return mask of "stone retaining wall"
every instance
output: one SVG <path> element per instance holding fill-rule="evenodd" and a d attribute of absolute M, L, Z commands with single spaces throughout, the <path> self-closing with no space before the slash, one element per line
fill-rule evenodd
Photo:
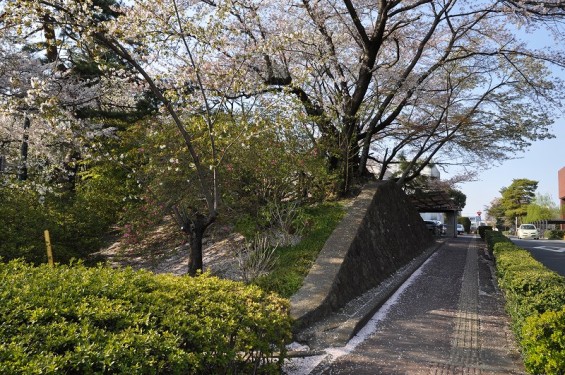
<path fill-rule="evenodd" d="M 417 211 L 412 207 L 403 191 L 392 182 L 375 182 L 366 186 L 349 209 L 347 214 L 328 239 L 299 291 L 291 297 L 291 315 L 296 321 L 296 329 L 310 324 L 341 308 L 349 301 L 376 286 L 431 245 L 433 238 L 425 226 Z"/>

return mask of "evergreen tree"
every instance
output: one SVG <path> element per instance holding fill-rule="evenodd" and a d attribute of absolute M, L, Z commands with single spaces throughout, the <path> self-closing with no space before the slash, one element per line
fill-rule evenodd
<path fill-rule="evenodd" d="M 517 217 L 523 218 L 527 213 L 527 207 L 533 200 L 535 196 L 535 191 L 538 185 L 538 181 L 531 180 L 524 178 L 519 179 L 514 179 L 511 185 L 500 190 L 501 196 L 500 205 L 504 211 L 504 215 L 508 221 L 512 222 Z"/>

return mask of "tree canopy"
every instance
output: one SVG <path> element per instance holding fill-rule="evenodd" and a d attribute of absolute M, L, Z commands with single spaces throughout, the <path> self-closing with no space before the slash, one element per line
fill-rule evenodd
<path fill-rule="evenodd" d="M 523 32 L 540 29 L 557 38 L 562 34 L 565 6 L 555 1 L 516 1 L 468 2 L 460 0 L 370 1 L 283 1 L 93 0 L 78 1 L 58 0 L 0 0 L 0 152 L 43 179 L 40 185 L 51 188 L 53 180 L 66 181 L 74 188 L 76 174 L 91 167 L 91 161 L 107 154 L 123 162 L 124 150 L 115 141 L 136 126 L 145 126 L 143 135 L 156 140 L 161 132 L 175 149 L 164 148 L 145 159 L 158 172 L 170 170 L 179 174 L 161 179 L 179 194 L 168 203 L 198 251 L 203 233 L 216 219 L 225 200 L 241 187 L 226 173 L 238 165 L 240 177 L 249 165 L 239 162 L 244 158 L 280 156 L 272 147 L 266 147 L 263 155 L 253 142 L 269 142 L 285 152 L 280 159 L 295 164 L 282 185 L 291 190 L 300 184 L 303 197 L 329 191 L 344 195 L 365 178 L 369 161 L 377 164 L 381 177 L 404 157 L 404 165 L 397 180 L 401 185 L 418 177 L 428 164 L 465 166 L 510 158 L 534 141 L 549 138 L 554 112 L 562 102 L 564 84 L 549 71 L 552 66 L 565 67 L 561 43 L 547 49 L 537 49 L 524 42 Z M 288 155 L 296 151 L 306 160 L 304 166 Z M 131 176 L 148 169 L 136 167 L 127 173 Z M 149 189 L 139 177 L 138 188 Z M 320 169 L 320 157 L 326 162 Z"/>
<path fill-rule="evenodd" d="M 523 220 L 523 221 L 527 223 L 531 223 L 537 221 L 554 219 L 558 219 L 560 216 L 560 210 L 549 194 L 544 195 L 540 194 L 537 194 L 534 200 L 527 206 L 526 211 L 526 215 Z"/>
<path fill-rule="evenodd" d="M 309 128 L 313 140 L 328 159 L 329 167 L 339 171 L 342 177 L 342 190 L 347 190 L 350 180 L 364 173 L 368 159 L 376 160 L 384 171 L 403 151 L 413 162 L 403 179 L 415 176 L 434 158 L 438 164 L 469 163 L 473 156 L 500 161 L 527 147 L 533 141 L 549 137 L 553 111 L 564 85 L 547 71 L 549 65 L 565 66 L 560 50 L 538 50 L 527 46 L 517 32 L 553 25 L 546 31 L 559 33 L 565 11 L 560 3 L 541 1 L 499 1 L 492 3 L 471 3 L 454 0 L 443 2 L 432 1 L 322 2 L 239 1 L 235 2 L 209 1 L 194 3 L 179 0 L 126 2 L 88 1 L 79 7 L 69 2 L 56 0 L 36 2 L 19 0 L 12 5 L 6 1 L 4 22 L 16 25 L 59 24 L 69 37 L 59 38 L 60 46 L 68 45 L 79 33 L 82 46 L 89 45 L 88 52 L 99 61 L 109 50 L 123 59 L 157 96 L 164 92 L 161 103 L 203 112 L 251 99 L 259 106 L 278 106 Z M 125 78 L 122 70 L 113 70 L 113 76 Z"/>
<path fill-rule="evenodd" d="M 487 211 L 488 216 L 495 219 L 499 225 L 503 222 L 507 225 L 514 223 L 517 216 L 522 221 L 528 212 L 528 208 L 536 196 L 535 192 L 539 182 L 523 178 L 519 179 L 514 179 L 508 187 L 504 187 L 500 189 L 501 196 L 494 199 Z"/>

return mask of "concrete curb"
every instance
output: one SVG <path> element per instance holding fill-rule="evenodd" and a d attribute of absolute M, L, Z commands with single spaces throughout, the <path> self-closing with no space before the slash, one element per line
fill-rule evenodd
<path fill-rule="evenodd" d="M 447 238 L 440 238 L 431 246 L 376 287 L 366 292 L 362 295 L 352 300 L 340 310 L 305 328 L 295 334 L 295 341 L 308 345 L 310 351 L 302 352 L 292 352 L 288 355 L 297 356 L 309 356 L 329 347 L 343 347 L 365 325 L 378 310 L 419 267 L 446 242 Z"/>

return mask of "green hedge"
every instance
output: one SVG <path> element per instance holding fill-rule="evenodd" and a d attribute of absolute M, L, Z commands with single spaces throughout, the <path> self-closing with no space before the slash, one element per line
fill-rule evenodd
<path fill-rule="evenodd" d="M 193 278 L 168 275 L 154 275 L 150 272 L 127 269 L 115 270 L 103 267 L 87 268 L 82 265 L 48 267 L 44 266 L 35 267 L 18 260 L 0 264 L 0 367 L 5 374 L 192 374 L 279 373 L 285 354 L 285 344 L 290 338 L 290 322 L 288 301 L 273 294 L 266 294 L 258 288 L 212 277 L 206 274 Z"/>
<path fill-rule="evenodd" d="M 550 230 L 546 231 L 546 235 L 548 239 L 553 240 L 555 239 L 560 240 L 565 238 L 565 230 L 560 230 L 552 229 L 554 230 Z"/>
<path fill-rule="evenodd" d="M 486 234 L 486 240 L 495 257 L 499 284 L 506 297 L 506 307 L 512 319 L 512 325 L 521 345 L 526 369 L 533 374 L 565 374 L 565 278 L 548 269 L 536 260 L 525 250 L 518 247 L 505 237 L 493 231 Z"/>
<path fill-rule="evenodd" d="M 479 226 L 478 228 L 478 232 L 481 238 L 484 239 L 485 239 L 485 232 L 487 231 L 491 231 L 494 229 L 490 226 Z"/>
<path fill-rule="evenodd" d="M 496 243 L 506 242 L 507 243 L 512 243 L 512 241 L 501 232 L 499 231 L 490 231 L 487 236 L 486 234 L 485 236 L 485 240 L 489 249 L 489 250 L 493 250 Z"/>

